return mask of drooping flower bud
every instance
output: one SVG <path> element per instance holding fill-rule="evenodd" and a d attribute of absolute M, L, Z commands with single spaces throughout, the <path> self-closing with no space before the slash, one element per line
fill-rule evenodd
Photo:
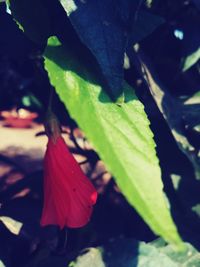
<path fill-rule="evenodd" d="M 61 228 L 66 227 L 77 228 L 86 225 L 89 221 L 93 210 L 93 206 L 96 202 L 97 197 L 97 193 L 93 185 L 85 175 L 69 150 L 64 140 L 61 135 L 60 125 L 53 113 L 49 118 L 45 127 L 48 135 L 48 141 L 46 153 L 44 159 L 44 202 L 41 223 L 42 226 L 49 225 L 57 225 Z"/>

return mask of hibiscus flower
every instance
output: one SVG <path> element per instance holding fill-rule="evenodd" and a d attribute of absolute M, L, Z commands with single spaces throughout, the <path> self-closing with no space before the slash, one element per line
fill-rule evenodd
<path fill-rule="evenodd" d="M 58 225 L 61 229 L 65 227 L 75 228 L 82 227 L 88 223 L 90 219 L 93 210 L 93 206 L 96 202 L 97 197 L 97 193 L 94 187 L 90 181 L 85 175 L 69 150 L 61 134 L 59 125 L 55 115 L 51 115 L 46 126 L 46 130 L 48 137 L 48 141 L 46 153 L 44 159 L 44 202 L 41 223 L 42 226 L 51 225 Z"/>

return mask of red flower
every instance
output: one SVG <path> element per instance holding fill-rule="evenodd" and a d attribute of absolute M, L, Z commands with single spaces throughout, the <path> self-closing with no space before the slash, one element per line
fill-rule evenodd
<path fill-rule="evenodd" d="M 40 224 L 43 226 L 50 225 L 57 225 L 61 228 L 66 227 L 77 228 L 86 225 L 89 221 L 93 210 L 93 206 L 96 202 L 97 197 L 97 193 L 94 187 L 87 177 L 86 177 L 78 164 L 70 152 L 63 138 L 57 131 L 56 134 L 49 136 L 44 162 L 44 202 L 42 215 Z"/>

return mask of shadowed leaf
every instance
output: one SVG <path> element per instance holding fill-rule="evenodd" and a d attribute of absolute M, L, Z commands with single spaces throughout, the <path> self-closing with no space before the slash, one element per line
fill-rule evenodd
<path fill-rule="evenodd" d="M 12 14 L 17 21 L 22 27 L 24 31 L 31 40 L 35 42 L 40 44 L 42 43 L 46 43 L 47 40 L 50 35 L 50 20 L 49 15 L 47 10 L 40 0 L 9 0 L 10 7 Z"/>
<path fill-rule="evenodd" d="M 117 7 L 117 1 L 115 4 L 112 0 L 80 1 L 69 0 L 71 1 L 60 0 L 61 3 L 69 16 L 70 19 L 82 42 L 89 48 L 96 58 L 107 81 L 108 85 L 108 90 L 113 98 L 118 98 L 122 93 L 123 89 L 122 85 L 123 77 L 123 63 L 127 37 L 126 30 L 121 23 Z"/>

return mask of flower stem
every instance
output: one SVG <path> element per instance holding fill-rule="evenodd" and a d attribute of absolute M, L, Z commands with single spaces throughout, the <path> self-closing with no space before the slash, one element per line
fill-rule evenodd
<path fill-rule="evenodd" d="M 49 98 L 47 110 L 47 113 L 51 111 L 52 111 L 53 96 L 54 94 L 54 89 L 51 85 L 50 89 Z"/>

